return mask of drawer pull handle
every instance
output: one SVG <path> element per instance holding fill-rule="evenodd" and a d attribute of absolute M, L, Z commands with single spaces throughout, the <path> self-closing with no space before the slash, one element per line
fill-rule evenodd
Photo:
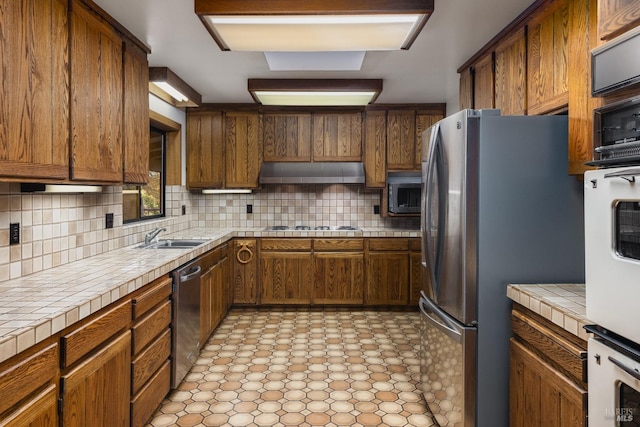
<path fill-rule="evenodd" d="M 252 261 L 253 257 L 253 252 L 247 245 L 243 244 L 242 244 L 236 255 L 236 258 L 238 262 L 242 264 L 246 264 Z M 246 258 L 243 259 L 243 255 L 242 257 L 241 254 L 246 252 L 247 253 Z"/>

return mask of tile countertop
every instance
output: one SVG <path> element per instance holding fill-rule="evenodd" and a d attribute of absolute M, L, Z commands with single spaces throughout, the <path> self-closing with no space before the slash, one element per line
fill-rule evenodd
<path fill-rule="evenodd" d="M 168 235 L 162 235 L 161 238 L 178 238 L 205 239 L 209 242 L 194 248 L 169 250 L 148 250 L 134 249 L 138 244 L 115 250 L 16 279 L 0 282 L 0 363 L 66 328 L 158 278 L 167 274 L 181 265 L 234 237 L 391 237 L 408 238 L 421 236 L 417 230 L 377 229 L 370 228 L 357 231 L 294 231 L 278 232 L 266 231 L 262 228 L 242 229 L 191 229 Z"/>
<path fill-rule="evenodd" d="M 522 285 L 512 284 L 507 287 L 507 296 L 512 300 L 540 315 L 569 332 L 585 340 L 588 340 L 588 333 L 583 329 L 584 325 L 593 323 L 586 317 L 585 284 L 546 284 Z"/>

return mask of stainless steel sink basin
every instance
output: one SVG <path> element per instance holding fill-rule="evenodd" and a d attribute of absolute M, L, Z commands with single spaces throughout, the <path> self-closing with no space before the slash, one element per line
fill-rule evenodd
<path fill-rule="evenodd" d="M 207 242 L 207 240 L 191 239 L 160 239 L 162 240 L 155 241 L 148 244 L 144 244 L 137 246 L 137 248 L 144 249 L 179 249 L 192 248 L 203 244 Z"/>

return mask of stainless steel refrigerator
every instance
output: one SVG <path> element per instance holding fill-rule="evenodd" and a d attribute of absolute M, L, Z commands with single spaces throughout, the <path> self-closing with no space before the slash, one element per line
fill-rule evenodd
<path fill-rule="evenodd" d="M 507 285 L 511 283 L 584 283 L 583 191 L 581 181 L 567 173 L 568 155 L 567 116 L 501 116 L 499 110 L 463 110 L 440 121 L 423 133 L 422 180 L 422 205 L 421 214 L 423 287 L 420 301 L 422 342 L 421 349 L 421 381 L 425 398 L 438 423 L 442 426 L 508 427 L 509 422 L 509 349 L 511 301 L 507 297 Z"/>

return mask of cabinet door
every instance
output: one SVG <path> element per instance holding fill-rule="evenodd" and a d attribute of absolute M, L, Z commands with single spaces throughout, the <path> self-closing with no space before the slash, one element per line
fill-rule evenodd
<path fill-rule="evenodd" d="M 389 110 L 387 116 L 387 167 L 389 170 L 406 169 L 414 169 L 416 162 L 416 128 L 415 126 L 416 114 L 414 110 Z"/>
<path fill-rule="evenodd" d="M 600 39 L 605 40 L 611 39 L 639 25 L 640 23 L 640 3 L 636 0 L 598 0 L 598 35 Z"/>
<path fill-rule="evenodd" d="M 527 111 L 527 87 L 526 74 L 527 58 L 525 30 L 523 27 L 498 45 L 495 51 L 495 108 L 501 109 L 501 115 L 524 115 Z"/>
<path fill-rule="evenodd" d="M 124 83 L 126 90 L 124 98 L 124 133 L 123 137 L 124 143 L 124 183 L 135 184 L 144 184 L 148 183 L 149 165 L 149 145 L 150 133 L 149 126 L 146 125 L 149 120 L 149 70 L 146 52 L 129 42 L 125 45 L 124 58 Z"/>
<path fill-rule="evenodd" d="M 479 109 L 486 108 L 495 108 L 495 82 L 493 70 L 493 52 L 489 52 L 477 61 L 473 66 L 473 108 Z"/>
<path fill-rule="evenodd" d="M 51 385 L 34 397 L 28 400 L 24 403 L 15 411 L 0 421 L 0 427 L 58 427 L 58 403 L 56 385 Z"/>
<path fill-rule="evenodd" d="M 117 33 L 109 24 L 87 8 L 80 0 L 72 2 L 70 51 L 71 60 L 71 179 L 104 182 L 122 182 L 123 178 L 122 130 L 123 118 L 123 63 L 122 40 Z M 148 122 L 148 117 L 145 121 L 145 127 Z"/>
<path fill-rule="evenodd" d="M 263 118 L 263 139 L 264 161 L 302 161 L 307 162 L 311 161 L 311 113 L 264 113 Z"/>
<path fill-rule="evenodd" d="M 83 427 L 87 426 L 104 427 L 127 426 L 129 422 L 129 403 L 131 348 L 131 333 L 126 331 L 94 353 L 74 369 L 61 377 L 61 425 L 68 427 Z"/>
<path fill-rule="evenodd" d="M 69 175 L 69 116 L 68 37 L 67 0 L 43 1 L 13 0 L 0 0 L 2 15 L 0 23 L 0 80 L 2 87 L 0 106 L 0 151 L 0 176 L 7 177 L 66 179 Z"/>
<path fill-rule="evenodd" d="M 422 274 L 421 255 L 420 253 L 412 252 L 410 255 L 410 305 L 417 305 L 419 301 L 420 296 L 420 292 L 422 288 Z"/>
<path fill-rule="evenodd" d="M 311 304 L 311 292 L 313 276 L 312 271 L 312 253 L 280 252 L 262 252 L 260 259 L 260 276 L 262 289 L 261 296 L 261 303 L 266 304 Z"/>
<path fill-rule="evenodd" d="M 313 113 L 313 133 L 312 137 L 313 157 L 313 161 L 362 161 L 362 136 L 363 132 L 362 125 L 362 113 Z"/>
<path fill-rule="evenodd" d="M 510 344 L 510 427 L 543 426 L 586 427 L 587 392 L 578 387 L 561 373 L 512 338 Z"/>
<path fill-rule="evenodd" d="M 257 251 L 256 253 L 257 244 L 255 239 L 243 239 L 234 241 L 233 282 L 233 303 L 238 304 L 257 304 Z"/>
<path fill-rule="evenodd" d="M 528 23 L 527 42 L 527 78 L 528 114 L 543 114 L 564 107 L 568 104 L 568 0 L 557 0 L 551 7 L 547 8 Z"/>
<path fill-rule="evenodd" d="M 471 68 L 468 68 L 460 72 L 459 85 L 459 109 L 469 109 L 474 108 L 473 97 L 473 76 Z"/>
<path fill-rule="evenodd" d="M 201 346 L 204 346 L 213 329 L 213 324 L 215 305 L 214 299 L 215 273 L 215 265 L 207 270 L 201 275 L 200 284 L 200 340 Z"/>
<path fill-rule="evenodd" d="M 441 119 L 444 118 L 444 114 L 439 112 L 421 111 L 416 111 L 416 126 L 415 149 L 414 170 L 421 171 L 422 153 L 422 135 L 424 131 Z"/>
<path fill-rule="evenodd" d="M 387 136 L 386 111 L 366 111 L 365 116 L 364 153 L 363 159 L 364 163 L 366 186 L 372 188 L 384 188 L 386 185 L 386 150 Z"/>
<path fill-rule="evenodd" d="M 348 253 L 340 252 L 332 253 L 316 252 L 314 255 L 314 281 L 313 304 L 363 304 L 364 270 L 364 255 L 362 252 L 356 253 Z"/>
<path fill-rule="evenodd" d="M 367 264 L 367 281 L 365 291 L 365 304 L 370 305 L 380 304 L 389 305 L 406 305 L 409 300 L 408 296 L 409 292 L 409 254 L 406 252 L 369 252 Z"/>
<path fill-rule="evenodd" d="M 187 114 L 187 154 L 187 188 L 219 188 L 223 186 L 224 172 L 223 112 L 219 111 L 209 111 L 207 112 L 196 112 Z"/>
<path fill-rule="evenodd" d="M 225 186 L 229 188 L 255 188 L 259 186 L 258 180 L 261 161 L 261 150 L 259 137 L 261 133 L 260 128 L 260 118 L 258 113 L 228 112 L 225 115 L 225 147 L 226 151 Z"/>

